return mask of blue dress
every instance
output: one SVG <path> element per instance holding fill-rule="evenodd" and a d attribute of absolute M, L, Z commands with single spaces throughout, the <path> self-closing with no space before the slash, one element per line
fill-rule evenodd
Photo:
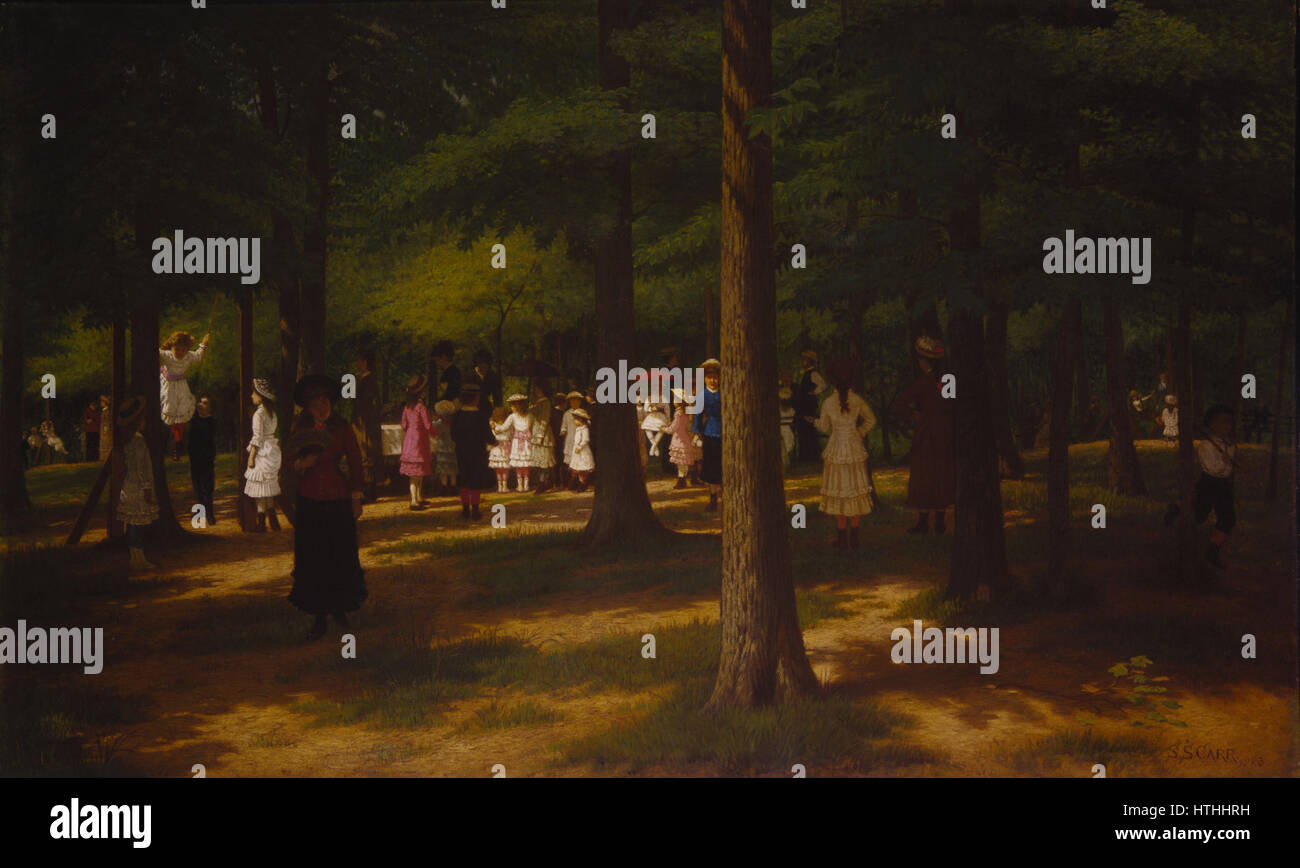
<path fill-rule="evenodd" d="M 692 424 L 692 431 L 702 436 L 702 463 L 700 477 L 707 484 L 720 485 L 722 481 L 721 438 L 722 425 L 720 391 L 714 391 L 705 387 L 703 394 L 702 410 L 695 418 Z"/>

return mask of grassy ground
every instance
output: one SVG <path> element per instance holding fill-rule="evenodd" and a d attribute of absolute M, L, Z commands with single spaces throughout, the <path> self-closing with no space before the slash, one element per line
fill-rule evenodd
<path fill-rule="evenodd" d="M 787 479 L 788 501 L 808 506 L 808 528 L 791 531 L 799 620 L 824 695 L 775 708 L 703 715 L 718 660 L 719 536 L 699 490 L 676 492 L 652 470 L 650 490 L 659 517 L 681 533 L 669 543 L 586 553 L 577 544 L 591 494 L 488 496 L 508 507 L 509 527 L 465 526 L 451 500 L 411 514 L 399 497 L 368 508 L 360 530 L 370 598 L 349 627 L 356 654 L 343 656 L 338 629 L 316 644 L 304 644 L 305 618 L 287 604 L 290 534 L 242 535 L 227 521 L 177 550 L 151 553 L 164 569 L 147 579 L 125 577 L 122 552 L 97 544 L 102 528 L 75 549 L 49 543 L 73 517 L 94 472 L 88 464 L 42 467 L 27 475 L 45 528 L 7 542 L 0 585 L 0 624 L 104 625 L 109 660 L 101 676 L 83 677 L 70 667 L 14 668 L 0 684 L 0 715 L 0 774 L 175 775 L 202 761 L 212 774 L 484 775 L 498 762 L 517 775 L 789 775 L 796 763 L 816 775 L 1087 775 L 1101 761 L 1111 775 L 1296 774 L 1293 518 L 1262 499 L 1264 450 L 1246 448 L 1229 572 L 1201 585 L 1183 586 L 1167 575 L 1171 536 L 1158 520 L 1174 485 L 1174 451 L 1148 441 L 1140 449 L 1152 498 L 1119 498 L 1104 491 L 1105 445 L 1088 443 L 1071 450 L 1071 574 L 1064 582 L 1043 576 L 1044 455 L 1029 454 L 1026 480 L 1003 483 L 1008 553 L 1016 590 L 1004 599 L 956 606 L 941 593 L 951 553 L 950 537 L 908 536 L 904 468 L 877 468 L 876 483 L 883 507 L 863 521 L 863 547 L 850 553 L 830 547 L 834 524 L 816 510 L 819 479 L 809 472 Z M 997 626 L 1001 631 L 1002 669 L 991 678 L 963 666 L 901 666 L 890 661 L 891 630 L 919 618 L 928 625 Z M 1237 761 L 1216 765 L 1184 759 L 1183 744 L 1232 747 Z M 168 463 L 174 493 L 188 487 L 185 462 Z M 1094 531 L 1087 522 L 1095 502 L 1107 506 L 1107 529 Z M 1265 652 L 1248 661 L 1239 652 L 1247 631 Z M 228 511 L 231 483 L 217 504 Z"/>

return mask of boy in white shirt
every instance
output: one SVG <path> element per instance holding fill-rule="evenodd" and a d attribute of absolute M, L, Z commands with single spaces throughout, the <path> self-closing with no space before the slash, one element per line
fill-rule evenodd
<path fill-rule="evenodd" d="M 1236 466 L 1235 417 L 1231 408 L 1222 404 L 1210 406 L 1205 415 L 1204 425 L 1208 433 L 1207 438 L 1196 441 L 1195 448 L 1201 471 L 1194 488 L 1194 519 L 1197 524 L 1205 520 L 1212 510 L 1216 518 L 1215 530 L 1205 557 L 1210 564 L 1221 570 L 1224 566 L 1220 558 L 1220 550 L 1235 524 L 1234 477 Z M 1166 524 L 1171 524 L 1180 512 L 1178 505 L 1171 503 L 1165 517 Z"/>

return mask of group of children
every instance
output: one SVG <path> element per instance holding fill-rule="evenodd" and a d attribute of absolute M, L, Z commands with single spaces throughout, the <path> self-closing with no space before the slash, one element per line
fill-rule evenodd
<path fill-rule="evenodd" d="M 422 374 L 407 381 L 407 399 L 401 417 L 403 439 L 399 470 L 408 479 L 411 511 L 425 509 L 424 478 L 435 475 L 445 491 L 453 488 L 453 480 L 459 480 L 456 487 L 465 490 L 464 477 L 476 475 L 461 468 L 465 445 L 456 441 L 457 428 L 463 431 L 461 439 L 479 437 L 480 427 L 454 423 L 457 414 L 472 404 L 475 413 L 484 413 L 491 441 L 487 443 L 486 466 L 495 478 L 497 492 L 510 491 L 510 474 L 514 474 L 516 492 L 540 492 L 565 485 L 579 491 L 586 490 L 595 465 L 591 444 L 590 413 L 583 407 L 587 397 L 577 391 L 557 396 L 554 408 L 539 388 L 534 402 L 518 392 L 507 396 L 504 405 L 492 409 L 480 408 L 481 390 L 463 387 L 459 401 L 439 400 L 431 415 L 422 398 L 428 379 Z M 558 438 L 554 428 L 555 417 L 559 418 Z"/>

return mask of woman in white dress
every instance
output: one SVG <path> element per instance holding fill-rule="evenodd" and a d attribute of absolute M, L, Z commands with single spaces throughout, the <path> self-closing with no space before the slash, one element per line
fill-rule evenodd
<path fill-rule="evenodd" d="M 573 411 L 572 453 L 569 462 L 570 469 L 577 475 L 577 492 L 585 491 L 590 474 L 595 468 L 594 458 L 590 445 L 589 414 L 584 410 L 579 408 Z"/>
<path fill-rule="evenodd" d="M 269 519 L 270 528 L 276 531 L 280 530 L 274 499 L 280 494 L 279 477 L 281 462 L 281 452 L 275 435 L 278 423 L 274 394 L 267 379 L 258 378 L 253 381 L 252 401 L 257 406 L 252 419 L 252 436 L 247 448 L 249 455 L 245 478 L 245 494 L 254 499 L 257 506 L 257 523 L 253 532 L 266 532 Z"/>
<path fill-rule="evenodd" d="M 839 359 L 832 367 L 831 374 L 835 389 L 822 403 L 816 426 L 820 431 L 830 435 L 823 453 L 824 464 L 821 491 L 820 510 L 835 517 L 837 526 L 836 548 L 859 547 L 858 530 L 860 516 L 871 513 L 871 490 L 866 468 L 867 454 L 863 439 L 876 425 L 876 417 L 864 399 L 848 387 L 852 377 L 852 365 Z"/>
<path fill-rule="evenodd" d="M 191 349 L 193 338 L 187 332 L 177 331 L 168 337 L 159 350 L 161 418 L 165 425 L 169 426 L 173 440 L 173 457 L 179 459 L 185 426 L 195 413 L 196 402 L 186 379 L 190 368 L 201 361 L 208 345 L 211 336 L 205 334 L 197 349 Z"/>

